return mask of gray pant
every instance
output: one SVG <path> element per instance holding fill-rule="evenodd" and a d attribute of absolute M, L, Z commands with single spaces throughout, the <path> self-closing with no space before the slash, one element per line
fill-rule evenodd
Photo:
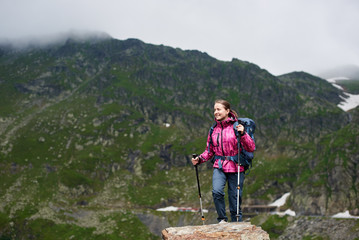
<path fill-rule="evenodd" d="M 231 221 L 236 223 L 237 219 L 237 185 L 238 177 L 237 173 L 225 173 L 221 170 L 214 168 L 213 175 L 213 187 L 212 191 L 213 199 L 216 209 L 218 215 L 217 219 L 219 223 L 222 219 L 228 221 L 226 214 L 225 205 L 224 195 L 225 196 L 224 190 L 226 182 L 228 181 L 228 190 L 229 208 L 231 215 Z M 239 203 L 239 221 L 242 221 L 242 213 L 241 209 L 242 195 L 243 184 L 245 177 L 243 171 L 240 174 L 240 180 Z"/>

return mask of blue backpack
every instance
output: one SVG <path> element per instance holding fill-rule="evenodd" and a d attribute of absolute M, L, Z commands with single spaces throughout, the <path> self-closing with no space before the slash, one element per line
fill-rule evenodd
<path fill-rule="evenodd" d="M 240 144 L 240 135 L 236 128 L 236 127 L 239 123 L 244 126 L 245 132 L 247 132 L 250 137 L 255 141 L 254 134 L 256 126 L 254 121 L 252 119 L 248 118 L 238 118 L 238 121 L 233 124 L 233 128 L 236 136 L 237 137 L 238 145 Z M 252 166 L 252 161 L 254 157 L 254 153 L 252 152 L 248 152 L 242 148 L 242 150 L 240 153 L 240 165 L 244 166 L 245 171 L 251 168 Z M 210 143 L 209 141 L 208 152 L 212 143 L 212 134 L 217 123 L 214 123 L 210 129 L 209 133 L 210 137 Z M 237 163 L 238 163 L 238 158 L 233 160 Z M 238 149 L 240 149 L 240 146 L 238 146 Z M 214 158 L 211 160 L 214 161 Z"/>

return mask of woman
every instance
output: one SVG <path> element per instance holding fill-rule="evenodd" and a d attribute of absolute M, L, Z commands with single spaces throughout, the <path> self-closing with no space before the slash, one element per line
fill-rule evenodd
<path fill-rule="evenodd" d="M 218 222 L 227 222 L 228 220 L 225 209 L 224 192 L 225 183 L 228 182 L 228 189 L 229 207 L 231 215 L 231 221 L 233 222 L 237 221 L 237 200 L 238 164 L 233 161 L 233 159 L 238 159 L 238 143 L 233 126 L 238 117 L 237 113 L 230 108 L 230 103 L 224 100 L 216 100 L 214 106 L 214 115 L 216 124 L 211 135 L 209 134 L 207 141 L 207 148 L 202 154 L 195 158 L 192 158 L 193 165 L 197 165 L 212 159 L 214 157 L 215 161 L 213 167 L 213 186 L 212 193 L 214 202 L 218 216 Z M 255 149 L 255 144 L 251 137 L 244 131 L 244 125 L 238 124 L 236 128 L 240 136 L 240 140 L 241 146 L 247 151 L 252 153 Z M 240 165 L 240 183 L 239 206 L 239 221 L 242 221 L 241 200 L 244 177 L 244 167 Z"/>

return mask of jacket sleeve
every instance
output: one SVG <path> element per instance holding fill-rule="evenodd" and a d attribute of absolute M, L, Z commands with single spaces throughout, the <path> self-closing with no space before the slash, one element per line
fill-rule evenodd
<path fill-rule="evenodd" d="M 205 151 L 201 154 L 200 154 L 199 158 L 200 162 L 198 163 L 202 163 L 212 159 L 214 155 L 213 146 L 213 144 L 210 145 L 210 134 L 208 134 L 207 141 L 207 143 Z"/>
<path fill-rule="evenodd" d="M 255 148 L 256 150 L 255 143 L 252 138 L 247 134 L 249 133 L 244 133 L 246 134 L 242 134 L 244 135 L 240 137 L 241 144 L 245 151 L 246 150 L 248 152 L 254 152 Z"/>

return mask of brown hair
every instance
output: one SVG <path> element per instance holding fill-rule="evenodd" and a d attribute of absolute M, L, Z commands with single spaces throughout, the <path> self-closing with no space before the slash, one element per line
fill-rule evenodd
<path fill-rule="evenodd" d="M 229 109 L 232 114 L 233 112 L 233 115 L 237 118 L 238 118 L 238 114 L 233 110 L 232 110 L 229 102 L 225 100 L 221 99 L 217 99 L 216 101 L 215 99 L 215 104 L 218 103 L 223 105 L 226 110 L 228 110 Z"/>

